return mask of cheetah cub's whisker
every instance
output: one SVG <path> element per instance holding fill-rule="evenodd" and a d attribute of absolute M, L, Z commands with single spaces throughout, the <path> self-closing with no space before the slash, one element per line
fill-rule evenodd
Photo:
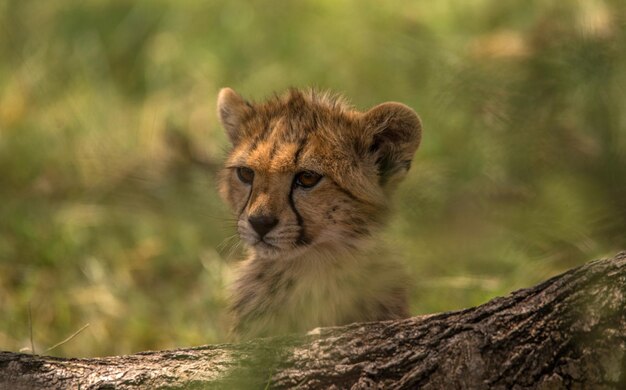
<path fill-rule="evenodd" d="M 231 309 L 234 316 L 234 331 L 242 338 L 265 336 L 291 332 L 304 332 L 320 326 L 342 325 L 354 322 L 403 318 L 408 316 L 407 303 L 408 278 L 403 267 L 392 260 L 375 234 L 384 226 L 388 215 L 390 195 L 408 170 L 421 139 L 421 123 L 415 111 L 399 102 L 382 103 L 365 112 L 358 111 L 337 96 L 312 90 L 293 90 L 261 103 L 248 103 L 232 89 L 223 88 L 218 96 L 218 116 L 233 146 L 220 177 L 220 194 L 231 207 L 238 219 L 237 232 L 249 251 L 249 257 L 239 265 L 231 293 Z"/>

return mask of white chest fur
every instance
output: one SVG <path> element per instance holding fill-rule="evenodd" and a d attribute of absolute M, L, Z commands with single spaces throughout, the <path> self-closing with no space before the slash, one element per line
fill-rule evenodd
<path fill-rule="evenodd" d="M 329 253 L 317 252 L 313 255 L 286 260 L 250 258 L 241 264 L 233 287 L 235 323 L 237 333 L 252 337 L 307 331 L 316 327 L 339 325 L 355 322 L 399 318 L 407 315 L 406 290 L 408 286 L 408 279 L 402 267 L 377 251 L 369 251 L 357 253 Z"/>

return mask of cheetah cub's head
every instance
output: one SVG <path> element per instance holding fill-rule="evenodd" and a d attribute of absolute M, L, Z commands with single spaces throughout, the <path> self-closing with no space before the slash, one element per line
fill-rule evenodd
<path fill-rule="evenodd" d="M 262 103 L 249 103 L 230 88 L 223 88 L 218 95 L 218 115 L 233 147 L 221 175 L 220 193 L 237 215 L 239 235 L 256 256 L 267 258 L 293 258 L 313 249 L 345 250 L 359 247 L 384 221 L 387 211 L 389 194 L 409 169 L 413 155 L 419 145 L 421 136 L 421 123 L 415 112 L 401 103 L 389 102 L 378 105 L 365 112 L 360 112 L 345 103 L 341 98 L 312 90 L 305 91 L 293 90 Z"/>

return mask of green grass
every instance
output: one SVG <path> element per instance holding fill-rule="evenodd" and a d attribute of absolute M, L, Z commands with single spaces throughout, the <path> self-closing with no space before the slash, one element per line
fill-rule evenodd
<path fill-rule="evenodd" d="M 410 266 L 415 278 L 412 311 L 417 314 L 468 307 L 532 284 L 585 261 L 626 248 L 626 11 L 621 1 L 436 1 L 336 1 L 263 2 L 67 1 L 2 0 L 0 12 L 0 350 L 30 348 L 30 324 L 36 351 L 43 351 L 89 323 L 89 328 L 50 353 L 68 356 L 93 356 L 221 342 L 226 339 L 225 289 L 231 264 L 239 257 L 232 221 L 217 195 L 213 167 L 192 163 L 177 140 L 189 140 L 194 153 L 210 163 L 219 163 L 228 144 L 215 118 L 215 97 L 220 87 L 229 86 L 256 100 L 290 86 L 316 86 L 345 93 L 361 110 L 386 100 L 399 100 L 417 109 L 425 125 L 423 141 L 409 176 L 396 195 L 396 215 L 386 237 Z"/>

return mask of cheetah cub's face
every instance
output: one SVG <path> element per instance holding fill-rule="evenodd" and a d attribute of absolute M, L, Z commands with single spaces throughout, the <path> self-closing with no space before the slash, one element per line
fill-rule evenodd
<path fill-rule="evenodd" d="M 257 104 L 247 102 L 231 89 L 225 88 L 220 91 L 218 99 L 218 116 L 232 144 L 232 148 L 221 175 L 220 193 L 236 214 L 239 235 L 255 255 L 266 258 L 293 258 L 315 249 L 348 250 L 357 248 L 384 222 L 389 194 L 409 169 L 412 158 L 420 142 L 421 126 L 419 118 L 411 108 L 399 103 L 383 103 L 363 113 L 355 110 L 338 97 L 312 90 L 307 91 L 291 90 L 282 96 Z"/>

